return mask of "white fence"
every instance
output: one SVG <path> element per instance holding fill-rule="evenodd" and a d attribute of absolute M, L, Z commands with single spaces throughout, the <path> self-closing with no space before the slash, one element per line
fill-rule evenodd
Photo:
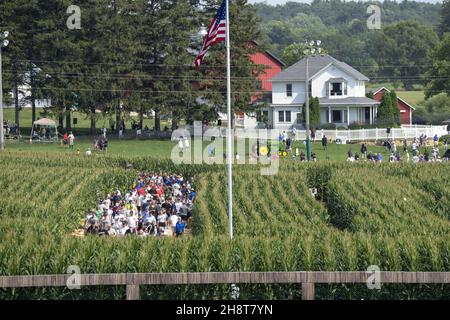
<path fill-rule="evenodd" d="M 447 126 L 418 126 L 413 125 L 411 126 L 403 126 L 400 128 L 391 128 L 389 133 L 387 133 L 387 128 L 364 129 L 354 130 L 324 130 L 323 132 L 327 137 L 328 139 L 335 140 L 338 138 L 342 140 L 351 141 L 372 141 L 392 139 L 397 140 L 401 140 L 405 138 L 409 140 L 424 134 L 430 139 L 437 133 L 439 137 L 448 134 L 447 130 Z M 257 130 L 240 128 L 235 130 L 235 134 L 237 137 L 258 138 Z M 297 130 L 296 136 L 296 140 L 306 140 L 306 134 L 305 130 Z M 316 132 L 316 140 L 320 140 L 322 138 L 320 130 Z M 221 128 L 222 136 L 226 137 L 226 128 Z M 193 134 L 193 127 L 188 126 L 187 130 Z M 218 127 L 210 127 L 207 129 L 218 129 Z M 280 134 L 284 130 L 276 129 Z M 199 133 L 203 129 L 199 128 Z"/>
<path fill-rule="evenodd" d="M 380 140 L 385 140 L 390 138 L 396 140 L 405 139 L 412 139 L 423 134 L 432 139 L 436 133 L 439 137 L 448 133 L 446 126 L 412 127 L 392 128 L 390 129 L 390 133 L 388 133 L 386 128 L 365 129 L 355 130 L 324 130 L 324 134 L 329 138 L 334 139 L 339 138 L 343 140 L 351 141 Z M 316 136 L 316 138 L 320 138 L 320 131 Z"/>

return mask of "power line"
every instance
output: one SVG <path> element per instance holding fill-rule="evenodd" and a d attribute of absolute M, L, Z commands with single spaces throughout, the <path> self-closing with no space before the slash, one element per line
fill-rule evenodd
<path fill-rule="evenodd" d="M 156 90 L 154 91 L 150 89 L 146 90 L 124 89 L 101 89 L 79 88 L 67 87 L 63 88 L 47 87 L 35 87 L 35 89 L 54 91 L 81 91 L 104 92 L 122 92 L 127 93 L 131 92 L 152 94 L 157 93 L 165 94 L 170 93 L 198 93 L 203 95 L 208 94 L 214 93 L 225 94 L 227 91 L 223 91 L 209 90 L 208 91 L 202 90 L 170 90 L 166 91 L 162 90 Z M 253 94 L 257 95 L 261 94 L 268 93 L 263 91 L 233 91 L 232 94 Z M 450 92 L 450 90 L 428 90 L 428 92 Z M 424 90 L 409 90 L 409 92 L 420 92 Z M 305 93 L 303 90 L 298 93 Z"/>
<path fill-rule="evenodd" d="M 12 59 L 11 62 L 24 62 L 39 63 L 62 64 L 71 64 L 94 65 L 129 66 L 137 66 L 160 67 L 188 67 L 193 69 L 197 68 L 192 64 L 176 64 L 170 65 L 162 64 L 140 63 L 126 63 L 102 62 L 98 62 L 70 61 L 63 61 L 41 60 L 28 60 Z M 430 66 L 435 65 L 430 63 L 431 64 L 424 64 L 402 65 L 396 64 L 388 65 L 390 64 L 362 65 L 352 65 L 352 67 L 356 67 L 361 68 L 365 67 L 368 68 L 375 68 L 373 67 L 384 68 L 390 67 L 397 68 L 412 68 Z M 206 65 L 205 66 L 201 65 L 200 69 L 205 68 L 226 68 L 226 65 L 214 65 L 210 66 Z M 233 68 L 247 68 L 253 66 L 244 66 L 232 65 Z M 254 64 L 257 66 L 260 64 Z"/>
<path fill-rule="evenodd" d="M 73 73 L 45 72 L 45 75 L 53 75 L 59 78 L 76 79 L 76 78 L 91 79 L 104 79 L 127 80 L 168 80 L 197 81 L 222 81 L 227 79 L 224 77 L 208 77 L 198 76 L 200 77 L 192 76 L 183 76 L 161 75 L 144 75 L 140 76 L 121 74 L 109 74 L 105 73 L 101 74 L 89 73 Z M 429 77 L 421 76 L 381 76 L 377 77 L 371 77 L 371 80 L 445 80 L 450 79 L 450 77 L 443 77 L 433 76 Z M 233 80 L 248 80 L 253 81 L 256 79 L 252 77 L 232 77 Z M 6 74 L 15 75 L 16 71 L 8 69 L 4 73 Z"/>

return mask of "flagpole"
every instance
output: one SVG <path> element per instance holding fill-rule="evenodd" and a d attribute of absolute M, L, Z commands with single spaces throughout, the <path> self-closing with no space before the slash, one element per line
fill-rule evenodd
<path fill-rule="evenodd" d="M 227 140 L 227 147 L 228 181 L 228 204 L 229 226 L 229 233 L 230 241 L 233 237 L 233 218 L 232 195 L 232 165 L 233 161 L 232 150 L 232 123 L 231 100 L 231 67 L 230 63 L 231 59 L 230 48 L 230 31 L 229 8 L 229 0 L 225 0 L 226 2 L 226 21 L 227 25 L 226 32 L 226 38 L 227 60 L 227 120 L 228 129 Z"/>

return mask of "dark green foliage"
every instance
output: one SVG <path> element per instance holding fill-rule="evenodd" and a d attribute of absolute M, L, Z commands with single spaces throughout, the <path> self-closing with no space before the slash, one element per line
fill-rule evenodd
<path fill-rule="evenodd" d="M 442 4 L 441 14 L 439 26 L 439 30 L 441 34 L 444 34 L 446 32 L 450 32 L 450 1 L 448 0 L 444 0 Z"/>
<path fill-rule="evenodd" d="M 390 93 L 386 92 L 384 92 L 382 96 L 382 100 L 381 103 L 378 108 L 377 120 L 377 124 L 385 126 L 389 126 L 393 124 L 392 102 Z"/>
<path fill-rule="evenodd" d="M 321 126 L 320 117 L 320 105 L 319 98 L 317 97 L 313 97 L 309 99 L 309 114 L 310 128 L 312 129 L 317 128 Z M 306 121 L 306 105 L 304 104 L 302 108 L 302 116 L 303 122 L 305 125 Z"/>
<path fill-rule="evenodd" d="M 450 81 L 448 80 L 448 76 L 450 73 L 450 58 L 449 54 L 450 50 L 450 31 L 443 35 L 442 39 L 437 44 L 430 52 L 430 59 L 435 62 L 429 65 L 426 70 L 425 77 L 428 83 L 426 87 L 425 93 L 427 98 L 437 95 L 442 92 L 443 92 L 450 96 Z M 449 6 L 447 0 L 447 7 Z"/>
<path fill-rule="evenodd" d="M 433 28 L 440 24 L 441 3 L 432 4 L 410 1 L 405 1 L 398 3 L 391 1 L 373 3 L 381 7 L 381 29 L 369 30 L 366 24 L 368 16 L 367 11 L 368 3 L 362 2 L 336 0 L 332 1 L 322 0 L 315 0 L 310 4 L 293 2 L 275 6 L 263 3 L 259 3 L 254 5 L 260 18 L 262 36 L 269 48 L 276 54 L 290 59 L 295 44 L 302 44 L 307 40 L 322 39 L 323 47 L 331 55 L 339 60 L 344 61 L 370 77 L 374 81 L 400 81 L 409 89 L 414 84 L 420 84 L 425 65 L 429 63 L 427 56 L 427 50 L 434 47 L 437 39 L 436 34 Z M 447 28 L 446 20 L 442 20 L 441 24 Z M 445 9 L 448 13 L 448 0 Z"/>
<path fill-rule="evenodd" d="M 397 96 L 395 92 L 396 91 L 391 91 L 390 95 L 391 97 L 391 101 L 392 105 L 391 106 L 392 116 L 392 120 L 393 124 L 400 124 L 400 110 L 398 104 Z"/>

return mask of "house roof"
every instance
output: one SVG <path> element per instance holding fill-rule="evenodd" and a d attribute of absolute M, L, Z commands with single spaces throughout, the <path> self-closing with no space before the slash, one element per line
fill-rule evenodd
<path fill-rule="evenodd" d="M 416 110 L 415 107 L 414 107 L 403 99 L 397 96 L 397 99 L 401 101 L 406 105 L 413 110 Z M 390 93 L 391 91 L 385 87 L 382 87 L 378 89 L 373 93 L 375 95 L 381 91 L 383 90 L 388 92 Z"/>
<path fill-rule="evenodd" d="M 373 105 L 380 104 L 380 102 L 376 101 L 376 100 L 365 97 L 349 97 L 345 98 L 319 98 L 319 103 L 322 105 Z"/>
<path fill-rule="evenodd" d="M 341 69 L 354 77 L 358 80 L 366 81 L 370 80 L 366 76 L 347 64 L 336 59 L 328 55 L 318 55 L 314 56 L 309 56 L 308 61 L 309 77 L 312 78 L 328 66 L 333 65 Z M 288 68 L 269 80 L 270 81 L 305 81 L 306 65 L 306 59 L 304 58 Z"/>

